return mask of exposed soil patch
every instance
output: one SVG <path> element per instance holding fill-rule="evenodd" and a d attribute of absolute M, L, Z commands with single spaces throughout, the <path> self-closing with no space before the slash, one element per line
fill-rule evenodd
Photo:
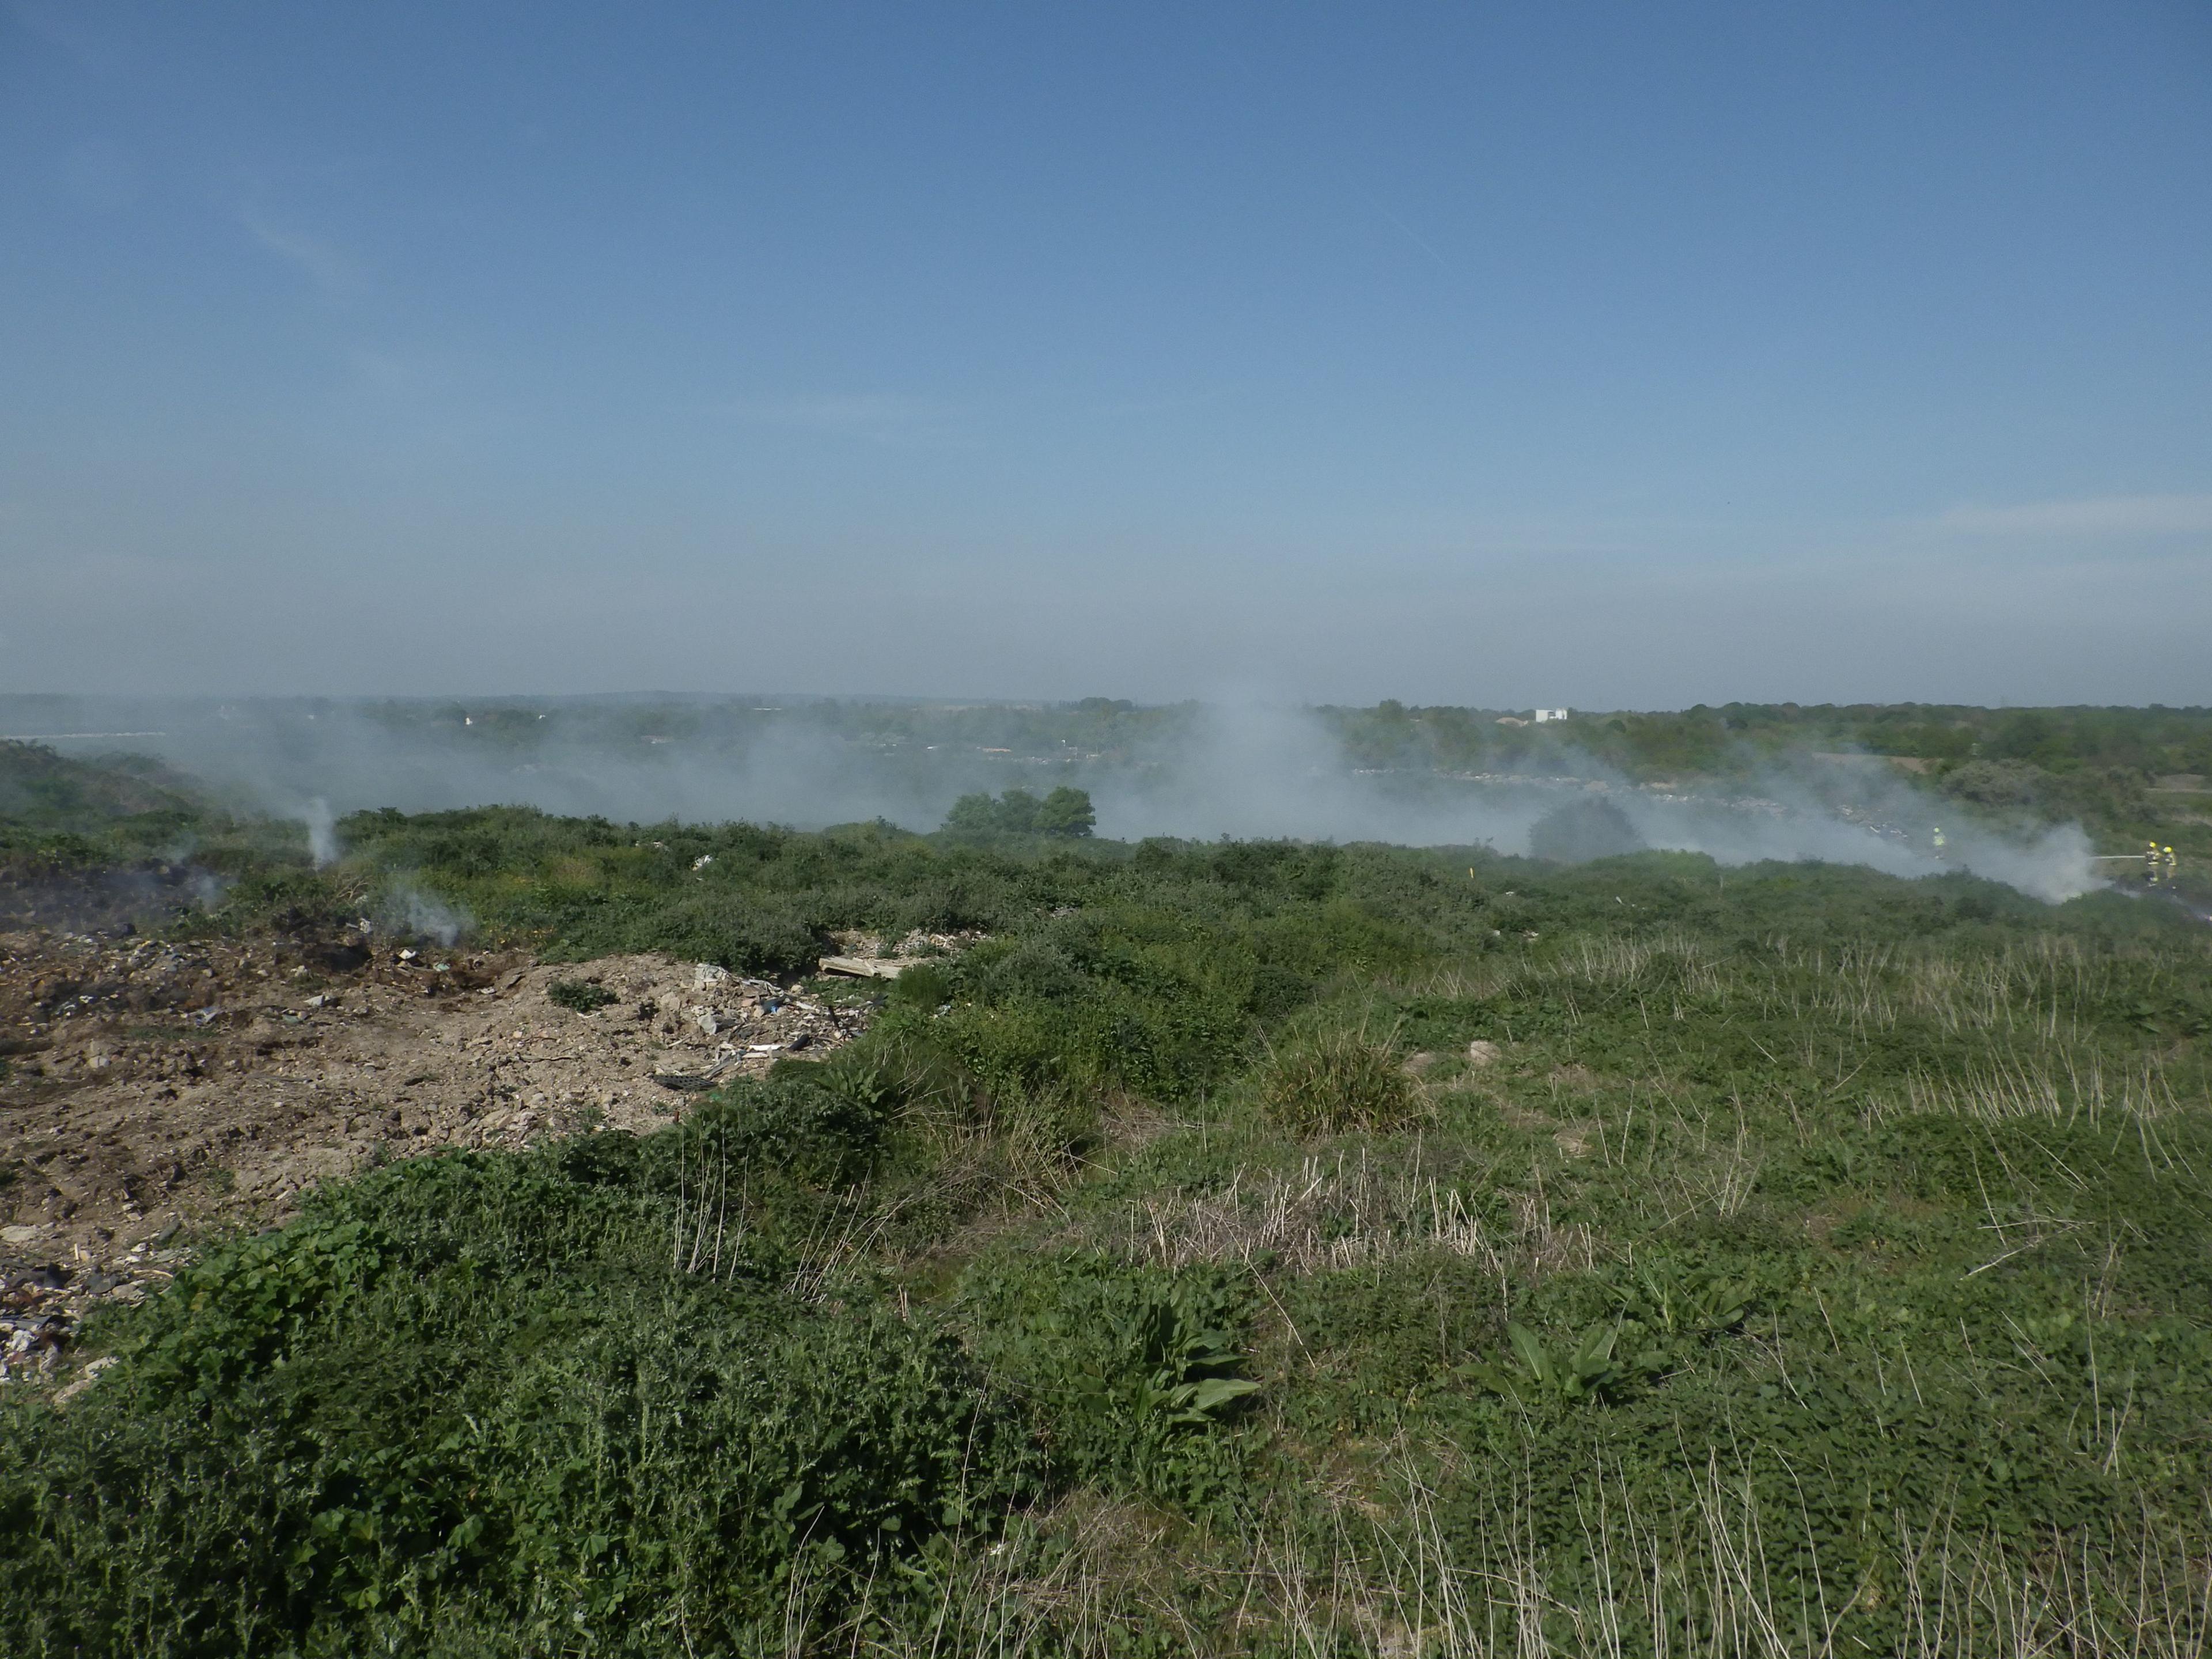
<path fill-rule="evenodd" d="M 829 1053 L 864 1030 L 871 1009 L 862 1000 L 836 1005 L 776 985 L 654 955 L 543 965 L 525 956 L 440 951 L 353 936 L 180 944 L 36 932 L 0 935 L 0 1312 L 18 1368 L 53 1345 L 30 1328 L 56 1317 L 55 1338 L 89 1298 L 143 1294 L 180 1227 L 280 1220 L 312 1186 L 382 1159 L 453 1147 L 513 1146 L 596 1126 L 648 1132 L 689 1111 L 702 1089 L 764 1071 L 781 1054 Z"/>

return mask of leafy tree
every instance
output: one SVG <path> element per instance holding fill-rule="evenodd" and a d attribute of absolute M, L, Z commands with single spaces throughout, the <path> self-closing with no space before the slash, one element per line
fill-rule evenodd
<path fill-rule="evenodd" d="M 2051 720 L 2039 710 L 2023 710 L 2008 716 L 2001 725 L 1991 746 L 1994 753 L 2002 760 L 2040 761 L 2057 747 L 2057 733 Z"/>
<path fill-rule="evenodd" d="M 1570 801 L 1549 812 L 1532 827 L 1529 842 L 1533 856 L 1554 862 L 1572 864 L 1640 851 L 1645 844 L 1623 811 L 1609 800 L 1586 797 Z"/>
<path fill-rule="evenodd" d="M 1036 828 L 1043 834 L 1060 836 L 1088 837 L 1093 834 L 1097 818 L 1088 791 L 1064 786 L 1053 789 L 1042 801 L 1036 815 Z"/>
<path fill-rule="evenodd" d="M 987 793 L 975 793 L 960 796 L 949 812 L 942 828 L 946 831 L 961 835 L 988 835 L 999 830 L 999 804 Z"/>

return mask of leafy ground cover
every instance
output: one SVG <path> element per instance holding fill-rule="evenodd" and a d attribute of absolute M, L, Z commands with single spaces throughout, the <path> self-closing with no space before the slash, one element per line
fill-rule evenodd
<path fill-rule="evenodd" d="M 2210 1319 L 2212 934 L 2179 908 L 2111 892 L 2051 908 L 1983 881 L 1644 854 L 1564 868 L 1452 849 L 920 837 L 872 825 L 824 832 L 629 825 L 490 811 L 349 819 L 334 867 L 265 859 L 198 927 L 401 905 L 559 958 L 648 948 L 796 975 L 835 929 L 981 933 L 980 944 L 905 970 L 860 1042 L 714 1097 L 676 1129 L 413 1161 L 330 1190 L 281 1232 L 211 1241 L 175 1287 L 88 1330 L 83 1353 L 114 1360 L 66 1407 L 27 1392 L 0 1404 L 0 1626 L 32 1653 L 2200 1653 L 2212 1635 Z"/>

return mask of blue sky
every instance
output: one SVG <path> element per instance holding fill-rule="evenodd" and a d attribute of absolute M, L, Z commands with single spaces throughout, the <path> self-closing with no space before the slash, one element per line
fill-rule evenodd
<path fill-rule="evenodd" d="M 683 689 L 1025 696 L 1214 695 L 1651 707 L 1736 698 L 2212 702 L 2212 11 L 2201 4 L 977 7 L 22 3 L 0 23 L 0 690 L 349 693 Z"/>

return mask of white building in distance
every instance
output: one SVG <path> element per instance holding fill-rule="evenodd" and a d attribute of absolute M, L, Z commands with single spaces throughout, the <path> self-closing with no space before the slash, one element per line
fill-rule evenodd
<path fill-rule="evenodd" d="M 1533 712 L 1535 723 L 1540 724 L 1569 720 L 1570 710 L 1564 708 L 1547 709 L 1539 708 Z"/>

